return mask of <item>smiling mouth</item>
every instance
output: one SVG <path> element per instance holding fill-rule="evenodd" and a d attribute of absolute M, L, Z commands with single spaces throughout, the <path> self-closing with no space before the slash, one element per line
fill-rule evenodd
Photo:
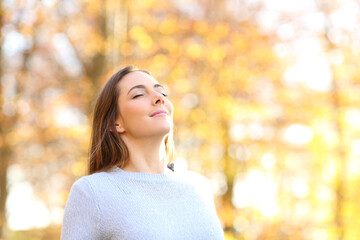
<path fill-rule="evenodd" d="M 163 112 L 159 113 L 158 113 L 151 117 L 158 117 L 163 116 L 167 116 L 167 114 Z"/>

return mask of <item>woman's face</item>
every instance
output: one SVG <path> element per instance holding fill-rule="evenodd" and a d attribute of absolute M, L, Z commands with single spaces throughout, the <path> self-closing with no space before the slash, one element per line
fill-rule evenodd
<path fill-rule="evenodd" d="M 135 71 L 124 76 L 120 81 L 118 85 L 120 89 L 120 94 L 118 100 L 119 113 L 116 120 L 117 130 L 120 134 L 124 134 L 136 138 L 147 138 L 157 136 L 166 136 L 171 130 L 173 123 L 173 106 L 172 104 L 165 95 L 167 95 L 164 88 L 151 76 L 141 71 Z M 160 110 L 164 110 L 167 114 L 160 114 L 153 116 L 151 115 Z"/>

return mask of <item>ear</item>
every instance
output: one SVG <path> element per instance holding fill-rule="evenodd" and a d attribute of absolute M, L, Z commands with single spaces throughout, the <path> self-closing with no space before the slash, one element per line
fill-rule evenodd
<path fill-rule="evenodd" d="M 125 130 L 119 123 L 115 123 L 116 129 L 116 130 L 120 135 L 120 133 L 124 133 L 125 131 Z"/>
<path fill-rule="evenodd" d="M 125 129 L 124 128 L 119 125 L 121 124 L 115 123 L 115 129 L 119 134 L 125 132 Z M 112 133 L 114 131 L 113 127 L 110 126 L 109 129 Z"/>

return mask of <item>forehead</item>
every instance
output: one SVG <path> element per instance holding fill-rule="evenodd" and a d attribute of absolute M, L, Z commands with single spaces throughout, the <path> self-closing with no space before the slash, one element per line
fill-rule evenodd
<path fill-rule="evenodd" d="M 132 72 L 124 76 L 119 83 L 120 89 L 124 89 L 125 90 L 129 89 L 134 86 L 139 84 L 152 86 L 157 83 L 158 83 L 154 78 L 146 73 L 139 71 L 134 71 L 136 72 Z"/>

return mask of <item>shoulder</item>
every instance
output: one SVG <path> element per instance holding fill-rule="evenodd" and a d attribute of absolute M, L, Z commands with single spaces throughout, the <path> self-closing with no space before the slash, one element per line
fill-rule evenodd
<path fill-rule="evenodd" d="M 200 197 L 202 200 L 202 202 L 206 202 L 212 209 L 213 205 L 213 193 L 211 181 L 208 178 L 201 174 L 193 171 L 187 170 L 183 172 L 183 177 L 187 183 L 186 183 L 196 194 L 196 196 Z"/>
<path fill-rule="evenodd" d="M 80 177 L 79 179 L 74 182 L 71 188 L 72 191 L 85 191 L 94 193 L 95 189 L 100 188 L 104 185 L 107 185 L 108 179 L 107 173 L 105 172 L 101 172 L 99 173 L 95 173 L 93 174 Z"/>
<path fill-rule="evenodd" d="M 210 185 L 211 184 L 209 179 L 203 175 L 202 175 L 199 173 L 189 170 L 182 170 L 182 171 L 178 173 L 181 177 L 183 179 L 186 181 L 190 182 L 190 183 L 198 185 L 203 186 L 209 187 Z"/>
<path fill-rule="evenodd" d="M 208 181 L 208 179 L 203 175 L 202 175 L 199 173 L 189 170 L 183 170 L 182 173 L 186 176 L 190 178 L 198 179 L 199 180 L 204 181 Z"/>

